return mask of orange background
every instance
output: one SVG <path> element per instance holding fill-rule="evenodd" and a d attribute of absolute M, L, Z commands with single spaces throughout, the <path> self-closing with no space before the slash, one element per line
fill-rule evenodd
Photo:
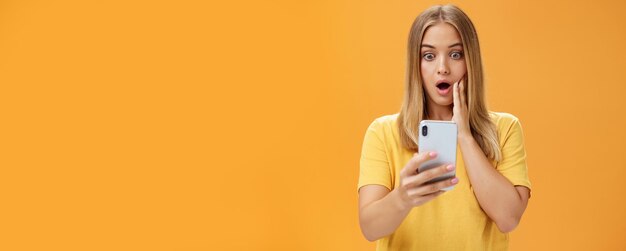
<path fill-rule="evenodd" d="M 363 239 L 358 226 L 356 186 L 361 143 L 366 128 L 375 117 L 398 112 L 403 94 L 406 41 L 412 20 L 435 1 L 185 1 L 1 1 L 0 8 L 0 108 L 1 123 L 0 180 L 0 250 L 373 250 L 375 245 Z M 522 120 L 534 195 L 519 227 L 511 235 L 511 250 L 614 250 L 626 247 L 626 165 L 624 161 L 626 134 L 626 66 L 626 10 L 624 1 L 502 1 L 455 1 L 470 15 L 479 33 L 486 71 L 490 110 L 511 112 Z"/>

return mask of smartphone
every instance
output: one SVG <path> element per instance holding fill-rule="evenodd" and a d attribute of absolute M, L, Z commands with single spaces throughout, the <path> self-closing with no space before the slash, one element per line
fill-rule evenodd
<path fill-rule="evenodd" d="M 453 121 L 424 120 L 419 123 L 419 129 L 418 146 L 419 152 L 432 151 L 437 152 L 437 158 L 426 161 L 418 168 L 419 172 L 443 165 L 452 165 L 456 166 L 457 134 L 457 126 Z M 426 183 L 432 183 L 454 177 L 456 174 L 456 168 L 455 170 L 433 179 Z M 452 186 L 441 189 L 446 191 L 450 190 L 455 186 Z"/>

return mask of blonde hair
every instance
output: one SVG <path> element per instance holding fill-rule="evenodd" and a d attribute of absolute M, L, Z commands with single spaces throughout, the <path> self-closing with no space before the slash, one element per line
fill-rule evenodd
<path fill-rule="evenodd" d="M 490 160 L 500 161 L 502 156 L 498 141 L 498 136 L 496 128 L 490 117 L 485 101 L 482 63 L 477 33 L 469 17 L 460 9 L 453 5 L 437 5 L 427 9 L 416 18 L 411 28 L 408 41 L 407 54 L 407 68 L 404 100 L 398 118 L 398 126 L 401 143 L 407 149 L 417 151 L 418 127 L 421 120 L 428 119 L 426 100 L 420 68 L 421 57 L 420 50 L 423 37 L 427 28 L 441 22 L 449 23 L 456 28 L 462 40 L 467 72 L 467 81 L 466 86 L 469 120 L 472 135 L 486 156 Z"/>

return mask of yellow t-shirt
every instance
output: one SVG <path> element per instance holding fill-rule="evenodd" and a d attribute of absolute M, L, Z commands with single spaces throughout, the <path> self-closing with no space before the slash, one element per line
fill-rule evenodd
<path fill-rule="evenodd" d="M 451 190 L 420 206 L 414 207 L 394 233 L 377 241 L 377 250 L 508 250 L 508 234 L 503 234 L 481 208 L 475 196 L 467 175 L 460 149 L 457 146 L 456 175 L 460 182 Z M 400 172 L 414 153 L 402 147 L 399 138 L 397 123 L 398 113 L 381 117 L 372 122 L 365 134 L 360 162 L 360 172 L 358 188 L 371 184 L 376 184 L 384 186 L 391 190 L 400 184 Z M 531 185 L 527 174 L 526 159 L 522 129 L 518 119 L 510 114 L 505 113 L 489 112 L 497 128 L 503 158 L 501 162 L 494 164 L 495 168 L 514 185 L 521 185 L 530 189 Z"/>

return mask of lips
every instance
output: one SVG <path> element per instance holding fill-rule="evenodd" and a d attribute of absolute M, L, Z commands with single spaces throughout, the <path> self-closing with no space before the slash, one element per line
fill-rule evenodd
<path fill-rule="evenodd" d="M 440 95 L 446 95 L 450 92 L 452 85 L 451 83 L 445 80 L 441 80 L 436 83 L 437 91 Z"/>

